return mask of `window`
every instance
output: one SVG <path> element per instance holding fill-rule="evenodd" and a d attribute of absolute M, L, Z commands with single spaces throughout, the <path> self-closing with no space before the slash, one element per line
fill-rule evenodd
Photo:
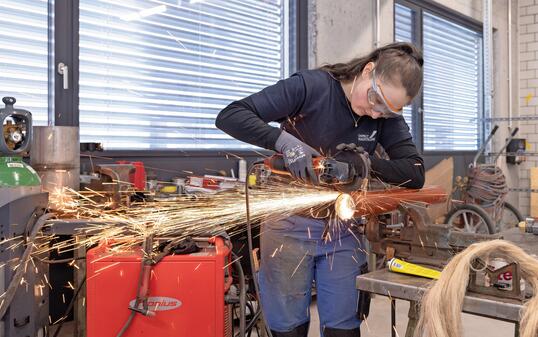
<path fill-rule="evenodd" d="M 192 0 L 188 1 L 174 0 L 80 0 L 80 124 L 81 142 L 102 142 L 106 149 L 233 149 L 253 147 L 233 139 L 214 127 L 214 120 L 219 111 L 231 102 L 254 93 L 288 75 L 288 0 L 259 1 L 251 0 Z"/>
<path fill-rule="evenodd" d="M 423 18 L 424 22 L 423 31 L 424 71 L 424 150 L 477 150 L 479 142 L 479 121 L 482 111 L 480 102 L 482 98 L 480 81 L 481 77 L 481 63 L 480 59 L 482 40 L 480 34 L 466 28 L 425 12 Z"/>
<path fill-rule="evenodd" d="M 413 23 L 415 14 L 413 10 L 407 7 L 397 4 L 395 6 L 395 42 L 410 42 L 416 44 L 416 37 L 413 30 L 414 25 Z M 413 125 L 412 106 L 406 106 L 403 110 L 403 116 L 410 128 L 411 134 L 413 134 Z"/>
<path fill-rule="evenodd" d="M 421 8 L 411 3 L 407 7 L 407 2 L 395 4 L 395 39 L 401 41 L 412 41 L 422 47 L 424 55 L 424 82 L 422 96 L 422 115 L 414 114 L 413 118 L 422 118 L 419 122 L 422 126 L 423 132 L 420 136 L 423 150 L 428 151 L 470 151 L 477 150 L 480 142 L 480 121 L 483 116 L 482 71 L 482 33 L 474 27 L 450 20 L 428 9 Z M 420 16 L 420 20 L 412 20 L 408 19 L 414 11 Z M 419 31 L 419 38 L 409 33 Z"/>
<path fill-rule="evenodd" d="M 49 0 L 1 0 L 0 6 L 0 97 L 11 96 L 17 99 L 16 107 L 29 110 L 32 114 L 34 125 L 47 125 L 48 121 L 49 101 L 49 52 Z"/>

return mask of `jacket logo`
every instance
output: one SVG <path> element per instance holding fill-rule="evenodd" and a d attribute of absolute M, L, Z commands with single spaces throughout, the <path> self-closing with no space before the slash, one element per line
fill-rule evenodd
<path fill-rule="evenodd" d="M 181 301 L 177 299 L 168 297 L 148 297 L 148 309 L 152 311 L 163 311 L 172 310 L 178 308 L 182 305 Z M 135 298 L 129 302 L 129 307 L 134 307 L 136 300 Z M 142 309 L 144 304 L 140 303 L 138 308 Z"/>
<path fill-rule="evenodd" d="M 372 142 L 376 140 L 376 138 L 377 130 L 374 130 L 370 135 L 366 134 L 358 134 L 358 141 L 361 142 Z"/>

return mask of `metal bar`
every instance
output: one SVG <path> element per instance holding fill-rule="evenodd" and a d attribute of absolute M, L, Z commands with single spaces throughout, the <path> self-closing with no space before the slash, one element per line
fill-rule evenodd
<path fill-rule="evenodd" d="M 513 117 L 494 117 L 482 118 L 482 120 L 487 121 L 525 121 L 538 120 L 538 116 L 534 116 L 526 115 L 525 116 Z"/>
<path fill-rule="evenodd" d="M 75 330 L 75 337 L 86 337 L 86 308 L 85 304 L 86 300 L 86 286 L 84 281 L 86 276 L 86 247 L 83 245 L 79 245 L 74 252 L 74 256 L 78 268 L 74 268 L 74 277 L 75 289 L 82 287 L 76 299 L 75 305 L 74 318 L 76 323 Z M 75 236 L 75 241 L 84 240 L 85 236 Z"/>
<path fill-rule="evenodd" d="M 380 0 L 375 0 L 374 3 L 374 18 L 375 18 L 374 23 L 374 27 L 373 34 L 374 32 L 373 43 L 373 47 L 376 48 L 380 47 Z"/>
<path fill-rule="evenodd" d="M 484 94 L 483 117 L 487 118 L 492 116 L 493 85 L 492 78 L 492 72 L 493 60 L 492 53 L 493 49 L 492 32 L 492 0 L 484 0 L 483 3 L 483 92 Z M 484 125 L 484 132 L 489 128 L 487 122 Z"/>
<path fill-rule="evenodd" d="M 538 189 L 521 188 L 509 188 L 509 191 L 514 192 L 525 192 L 538 193 Z"/>
<path fill-rule="evenodd" d="M 507 31 L 508 39 L 508 80 L 507 78 L 508 84 L 508 118 L 512 118 L 512 105 L 513 107 L 512 98 L 512 92 L 513 94 L 512 85 L 512 26 L 512 1 L 508 0 L 507 4 L 508 6 L 508 27 Z M 512 128 L 512 120 L 509 120 L 509 127 Z"/>
<path fill-rule="evenodd" d="M 488 137 L 481 146 L 473 159 L 473 166 L 476 167 L 477 163 L 477 161 L 484 151 L 485 151 L 486 147 L 489 143 L 498 129 L 498 127 L 496 124 L 493 129 L 491 131 Z"/>
<path fill-rule="evenodd" d="M 496 152 L 491 152 L 484 155 L 487 156 L 498 156 L 496 155 L 505 156 L 522 156 L 527 157 L 534 156 L 538 156 L 538 152 L 523 152 L 519 153 L 513 152 L 506 152 L 502 153 Z"/>
<path fill-rule="evenodd" d="M 48 2 L 48 69 L 48 115 L 47 122 L 49 126 L 54 125 L 55 114 L 54 111 L 55 103 L 54 99 L 55 85 L 55 71 L 54 42 L 54 13 L 55 9 L 54 5 L 54 1 L 50 0 Z"/>
<path fill-rule="evenodd" d="M 418 322 L 419 316 L 418 318 L 419 304 L 415 301 L 410 301 L 410 307 L 408 313 L 408 318 L 409 318 L 406 331 L 405 337 L 414 337 L 416 328 Z"/>
<path fill-rule="evenodd" d="M 447 195 L 443 188 L 436 186 L 431 186 L 419 190 L 409 189 L 398 189 L 379 191 L 369 191 L 362 193 L 354 194 L 353 197 L 356 205 L 364 204 L 364 200 L 367 199 L 369 204 L 376 205 L 375 209 L 367 211 L 373 213 L 369 215 L 386 213 L 397 209 L 400 205 L 401 201 L 412 202 L 420 202 L 430 204 L 440 203 L 446 201 Z M 355 216 L 365 215 L 366 208 L 358 208 L 355 213 Z"/>
<path fill-rule="evenodd" d="M 396 330 L 396 311 L 395 309 L 396 301 L 395 299 L 391 299 L 391 336 L 393 337 L 397 337 Z"/>
<path fill-rule="evenodd" d="M 506 149 L 510 142 L 515 136 L 519 130 L 519 127 L 516 127 L 511 133 L 509 137 L 506 141 L 502 148 L 499 150 L 499 154 L 493 159 L 493 163 L 496 163 L 497 159 L 499 158 L 500 154 L 504 152 L 505 148 Z"/>
<path fill-rule="evenodd" d="M 105 222 L 97 220 L 85 219 L 62 219 L 60 220 L 51 220 L 46 222 L 46 226 L 43 228 L 43 232 L 48 234 L 63 235 L 72 235 L 81 234 L 81 233 L 87 225 L 109 225 L 113 222 Z M 123 224 L 118 222 L 118 226 L 119 225 Z"/>

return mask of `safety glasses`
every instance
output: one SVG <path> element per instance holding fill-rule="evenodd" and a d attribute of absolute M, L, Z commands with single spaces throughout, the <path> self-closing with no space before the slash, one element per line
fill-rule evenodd
<path fill-rule="evenodd" d="M 369 103 L 373 106 L 372 110 L 376 112 L 381 113 L 383 118 L 393 118 L 398 117 L 402 115 L 403 108 L 396 109 L 385 97 L 381 89 L 377 86 L 375 74 L 375 68 L 372 72 L 371 88 L 368 89 L 367 96 Z"/>

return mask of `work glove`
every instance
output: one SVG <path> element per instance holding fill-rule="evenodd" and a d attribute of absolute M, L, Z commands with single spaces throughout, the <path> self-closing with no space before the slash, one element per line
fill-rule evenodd
<path fill-rule="evenodd" d="M 368 153 L 361 147 L 353 143 L 347 144 L 344 143 L 337 145 L 336 150 L 338 150 L 334 157 L 336 160 L 345 162 L 349 163 L 353 166 L 354 170 L 354 181 L 345 188 L 351 191 L 360 189 L 363 178 L 367 178 L 370 172 L 370 162 Z"/>
<path fill-rule="evenodd" d="M 315 173 L 312 161 L 313 157 L 322 156 L 319 152 L 287 132 L 283 131 L 277 140 L 275 146 L 276 151 L 283 155 L 284 163 L 288 170 L 294 178 L 306 183 L 306 182 L 310 182 L 315 185 L 319 184 L 317 175 Z"/>

